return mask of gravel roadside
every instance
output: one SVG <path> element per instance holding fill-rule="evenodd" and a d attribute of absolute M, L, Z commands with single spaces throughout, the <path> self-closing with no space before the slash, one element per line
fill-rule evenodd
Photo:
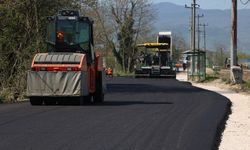
<path fill-rule="evenodd" d="M 224 85 L 221 83 L 215 82 L 217 83 L 211 82 L 213 83 L 192 83 L 192 85 L 201 88 L 216 92 L 226 97 L 231 100 L 232 104 L 232 113 L 227 121 L 226 127 L 223 133 L 221 142 L 219 148 L 219 150 L 249 150 L 250 148 L 250 95 L 245 93 L 237 93 L 229 89 L 228 85 Z M 185 73 L 180 73 L 178 74 L 177 75 L 177 80 L 182 81 L 187 81 L 187 77 Z"/>

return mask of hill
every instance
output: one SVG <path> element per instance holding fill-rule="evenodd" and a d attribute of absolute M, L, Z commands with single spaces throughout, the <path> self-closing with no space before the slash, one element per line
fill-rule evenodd
<path fill-rule="evenodd" d="M 189 21 L 191 14 L 191 10 L 186 8 L 183 6 L 170 3 L 166 2 L 158 3 L 153 5 L 154 9 L 157 14 L 154 25 L 156 32 L 166 30 L 171 30 L 176 34 L 184 37 L 189 42 Z M 210 49 L 215 49 L 219 45 L 223 45 L 226 49 L 230 49 L 230 42 L 231 14 L 231 10 L 205 9 L 198 9 L 196 13 L 204 14 L 204 17 L 200 19 L 202 23 L 208 23 L 207 32 L 207 47 Z M 238 11 L 238 48 L 245 51 L 250 50 L 250 20 L 247 18 L 250 18 L 250 9 L 242 9 Z"/>

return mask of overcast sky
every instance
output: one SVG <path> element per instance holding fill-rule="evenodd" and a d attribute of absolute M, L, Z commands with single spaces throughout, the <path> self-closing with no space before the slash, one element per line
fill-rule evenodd
<path fill-rule="evenodd" d="M 231 0 L 196 0 L 197 2 L 201 7 L 201 8 L 206 9 L 227 9 L 231 8 Z M 185 4 L 190 5 L 193 0 L 151 0 L 155 3 L 162 2 L 169 2 L 184 6 Z M 238 0 L 238 8 L 240 9 L 245 8 L 250 9 L 250 3 L 246 5 L 242 5 L 240 2 L 240 0 Z M 244 2 L 248 0 L 242 0 Z"/>

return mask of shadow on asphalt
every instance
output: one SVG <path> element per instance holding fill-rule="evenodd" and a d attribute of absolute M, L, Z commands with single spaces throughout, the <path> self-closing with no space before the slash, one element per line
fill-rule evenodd
<path fill-rule="evenodd" d="M 138 101 L 105 101 L 105 102 L 98 104 L 93 104 L 93 106 L 118 106 L 133 105 L 171 105 L 174 103 L 170 102 L 154 102 Z"/>
<path fill-rule="evenodd" d="M 171 105 L 175 103 L 171 102 L 154 102 L 138 101 L 105 101 L 101 103 L 86 103 L 81 105 L 79 104 L 67 103 L 69 104 L 62 104 L 46 105 L 41 105 L 44 106 L 120 106 L 137 105 Z"/>
<path fill-rule="evenodd" d="M 171 84 L 168 86 L 157 85 L 147 84 L 107 84 L 107 86 L 108 92 L 113 93 L 151 93 L 163 93 L 161 92 L 168 93 L 183 93 L 198 92 L 205 91 L 201 89 L 193 87 L 191 83 L 187 82 L 181 82 L 180 81 L 181 85 L 175 85 Z"/>

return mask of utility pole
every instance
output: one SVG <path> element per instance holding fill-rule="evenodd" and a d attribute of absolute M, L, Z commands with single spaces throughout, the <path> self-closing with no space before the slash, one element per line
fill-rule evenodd
<path fill-rule="evenodd" d="M 195 33 L 196 27 L 196 17 L 195 19 L 196 13 L 196 7 L 197 3 L 196 5 L 196 0 L 193 0 L 192 8 L 194 9 L 192 9 L 193 13 L 192 18 L 193 24 L 192 22 L 193 32 L 193 50 L 195 53 L 196 41 Z"/>
<path fill-rule="evenodd" d="M 237 0 L 232 0 L 232 7 L 231 18 L 232 16 L 231 25 L 231 56 L 230 67 L 231 65 L 230 74 L 231 82 L 237 84 L 242 82 L 242 69 L 240 67 L 236 67 L 237 63 L 238 65 L 237 58 Z"/>
<path fill-rule="evenodd" d="M 206 26 L 208 26 L 208 24 L 200 24 L 200 26 L 203 26 L 203 30 L 204 36 L 203 34 L 204 38 L 203 36 L 204 40 L 203 38 L 204 42 L 203 40 L 204 44 L 204 50 L 206 53 Z"/>
<path fill-rule="evenodd" d="M 201 33 L 200 28 L 200 18 L 204 17 L 203 13 L 202 15 L 200 15 L 198 13 L 197 17 L 197 21 L 198 27 L 197 25 L 198 30 L 197 28 L 198 37 L 197 41 L 198 45 L 198 49 L 197 47 L 198 51 L 200 51 L 200 31 Z"/>
<path fill-rule="evenodd" d="M 198 14 L 197 17 L 197 26 L 198 24 L 197 29 L 198 38 L 197 41 L 198 45 L 197 50 L 197 73 L 200 74 L 201 66 L 201 64 L 200 59 L 201 61 L 200 56 L 200 27 L 199 26 L 200 22 L 200 18 L 205 16 L 203 14 L 201 15 Z M 200 81 L 200 76 L 198 76 L 199 78 Z"/>
<path fill-rule="evenodd" d="M 193 38 L 194 40 L 193 35 L 193 16 L 192 18 L 193 14 L 193 7 L 188 7 L 190 6 L 185 5 L 185 9 L 186 8 L 192 9 L 191 10 L 190 25 L 189 23 L 190 27 L 189 25 L 190 35 L 190 49 L 193 50 Z"/>
<path fill-rule="evenodd" d="M 192 31 L 191 38 L 192 36 L 191 50 L 195 51 L 196 47 L 196 9 L 200 7 L 197 3 L 196 5 L 196 0 L 193 0 L 193 3 L 191 5 L 191 7 L 190 7 L 186 5 L 185 4 L 185 8 L 190 8 L 191 10 L 191 18 L 192 20 L 191 23 L 192 21 L 191 26 L 191 33 Z"/>
<path fill-rule="evenodd" d="M 193 46 L 192 45 L 193 41 L 192 43 L 193 40 L 192 35 L 192 19 L 190 16 L 189 21 L 189 25 L 190 39 L 190 50 L 191 50 Z M 191 16 L 192 16 L 192 10 L 191 12 Z"/>
<path fill-rule="evenodd" d="M 232 14 L 231 18 L 232 16 L 231 20 L 232 18 L 231 27 L 231 66 L 236 66 L 237 64 L 237 58 L 236 60 L 237 54 L 237 0 L 232 0 L 232 12 L 231 16 Z"/>
<path fill-rule="evenodd" d="M 191 49 L 195 54 L 196 48 L 196 9 L 200 7 L 198 6 L 200 5 L 196 4 L 196 0 L 193 0 L 193 4 L 192 2 L 191 7 L 189 7 L 186 5 L 185 4 L 185 8 L 190 8 L 191 10 L 192 24 L 191 29 L 192 35 L 191 33 L 192 40 L 190 41 L 192 41 L 191 45 Z M 192 77 L 195 71 L 195 59 L 193 56 L 192 65 L 192 73 L 191 71 Z"/>

